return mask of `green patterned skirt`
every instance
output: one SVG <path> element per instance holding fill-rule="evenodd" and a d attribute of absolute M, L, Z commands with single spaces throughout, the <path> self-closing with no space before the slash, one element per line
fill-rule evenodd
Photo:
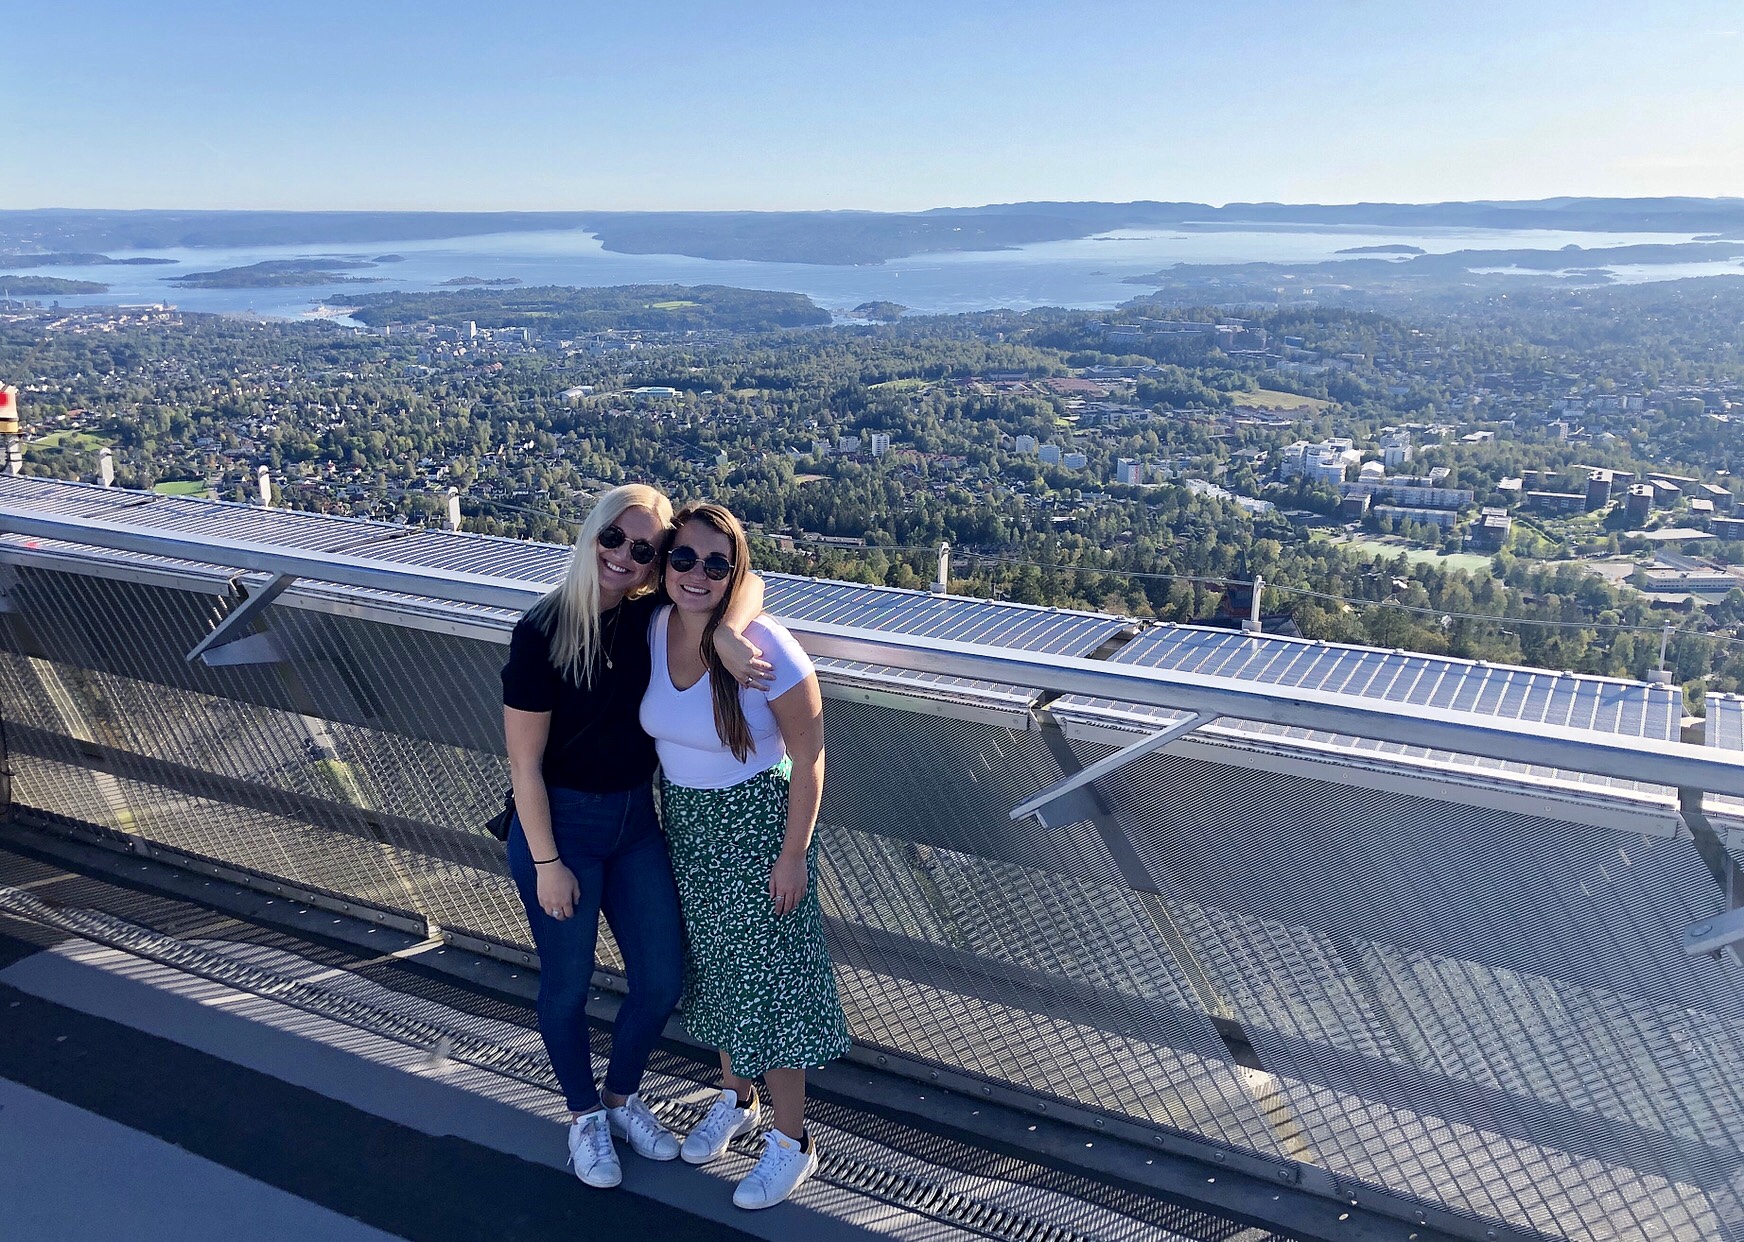
<path fill-rule="evenodd" d="M 693 789 L 662 781 L 662 815 L 686 927 L 687 951 L 683 1021 L 692 1038 L 728 1053 L 735 1073 L 753 1078 L 770 1069 L 817 1067 L 847 1052 L 850 1041 L 825 939 L 819 903 L 815 839 L 809 855 L 807 895 L 795 910 L 778 918 L 768 891 L 769 875 L 782 847 L 787 821 L 790 762 L 784 762 L 735 786 L 717 790 Z"/>

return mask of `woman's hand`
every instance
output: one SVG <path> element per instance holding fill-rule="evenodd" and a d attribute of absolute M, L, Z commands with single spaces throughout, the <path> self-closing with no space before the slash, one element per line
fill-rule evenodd
<path fill-rule="evenodd" d="M 714 647 L 727 671 L 740 686 L 761 690 L 766 689 L 773 683 L 774 666 L 762 657 L 761 649 L 723 623 L 715 629 Z"/>
<path fill-rule="evenodd" d="M 548 916 L 561 921 L 571 917 L 580 894 L 579 885 L 574 875 L 560 859 L 541 865 L 536 865 L 537 879 L 537 895 L 540 906 Z"/>
<path fill-rule="evenodd" d="M 777 916 L 786 915 L 796 909 L 806 895 L 809 881 L 806 853 L 783 850 L 773 867 L 769 882 L 769 890 Z"/>

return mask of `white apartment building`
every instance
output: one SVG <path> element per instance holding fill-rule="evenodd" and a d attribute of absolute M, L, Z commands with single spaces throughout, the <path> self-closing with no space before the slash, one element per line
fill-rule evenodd
<path fill-rule="evenodd" d="M 1414 447 L 1408 432 L 1396 432 L 1383 437 L 1381 441 L 1382 460 L 1385 468 L 1389 470 L 1400 467 L 1410 462 L 1414 455 Z"/>
<path fill-rule="evenodd" d="M 1384 479 L 1377 482 L 1364 479 L 1344 486 L 1343 495 L 1366 494 L 1376 497 L 1384 497 L 1398 505 L 1417 508 L 1450 509 L 1455 510 L 1472 505 L 1476 501 L 1473 490 L 1412 485 Z"/>
<path fill-rule="evenodd" d="M 1300 441 L 1282 450 L 1279 467 L 1280 481 L 1303 476 L 1316 483 L 1336 486 L 1343 482 L 1347 468 L 1360 462 L 1361 454 L 1356 451 L 1350 438 L 1328 439 L 1316 444 Z"/>

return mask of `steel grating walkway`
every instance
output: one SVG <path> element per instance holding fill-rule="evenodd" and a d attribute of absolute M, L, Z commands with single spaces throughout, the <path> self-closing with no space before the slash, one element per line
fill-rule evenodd
<path fill-rule="evenodd" d="M 457 1239 L 478 1219 L 477 1189 L 451 1222 L 392 1193 L 372 1201 L 365 1173 L 402 1143 L 413 1161 L 429 1140 L 414 1117 L 432 1095 L 446 1100 L 425 1128 L 444 1135 L 448 1177 L 500 1178 L 505 1155 L 534 1199 L 490 1226 L 496 1238 L 551 1237 L 554 1229 L 598 1227 L 601 1209 L 669 1237 L 989 1237 L 1041 1242 L 1280 1242 L 1294 1238 L 1435 1238 L 1433 1232 L 1350 1214 L 1317 1200 L 1293 1204 L 1272 1187 L 1244 1187 L 1180 1160 L 1182 1193 L 1170 1194 L 955 1128 L 929 1125 L 901 1105 L 926 1100 L 926 1090 L 890 1084 L 892 1108 L 847 1099 L 821 1078 L 811 1114 L 829 1160 L 791 1206 L 752 1216 L 726 1207 L 731 1185 L 720 1174 L 626 1159 L 626 1192 L 607 1196 L 578 1187 L 561 1169 L 560 1108 L 534 1027 L 528 973 L 445 945 L 78 843 L 0 826 L 0 1012 L 10 1013 L 0 1086 L 39 1093 L 169 1141 L 289 1196 L 241 1199 L 272 1215 L 330 1209 L 372 1228 L 357 1237 Z M 117 1049 L 193 1076 L 178 1088 L 210 1104 L 226 1094 L 205 1080 L 253 1074 L 247 1098 L 231 1099 L 219 1113 L 290 1110 L 269 1119 L 318 1151 L 336 1146 L 339 1163 L 264 1168 L 245 1143 L 227 1147 L 233 1117 L 214 1115 L 195 1133 L 177 1097 L 133 1108 L 115 1101 L 140 1085 L 103 1087 L 86 1051 L 113 1063 Z M 700 1051 L 670 1042 L 657 1053 L 649 1090 L 675 1125 L 699 1115 L 711 1066 Z M 322 1108 L 287 1096 L 296 1087 L 348 1103 L 366 1117 L 319 1134 Z M 1196 1182 L 1218 1195 L 1247 1194 L 1271 1222 L 1186 1198 Z M 46 1041 L 67 1022 L 80 1064 L 67 1083 L 55 1072 L 64 1044 Z M 27 1220 L 54 1221 L 53 1205 L 8 1197 Z M 170 1212 L 179 1242 L 198 1242 L 201 1226 Z M 752 1147 L 743 1140 L 725 1169 L 734 1178 L 750 1165 Z M 246 1228 L 269 1237 L 280 1221 L 249 1218 Z M 231 1236 L 244 1222 L 228 1219 L 209 1236 Z M 0 1168 L 0 1186 L 33 1184 Z M 156 1188 L 167 1204 L 179 1193 L 173 1183 Z M 454 1187 L 429 1186 L 429 1195 L 446 1200 Z M 1304 1229 L 1278 1223 L 1294 1211 Z M 375 1140 L 352 1143 L 359 1125 Z M 1169 1160 L 1139 1152 L 1150 1167 Z M 154 1236 L 128 1225 L 124 1236 Z"/>

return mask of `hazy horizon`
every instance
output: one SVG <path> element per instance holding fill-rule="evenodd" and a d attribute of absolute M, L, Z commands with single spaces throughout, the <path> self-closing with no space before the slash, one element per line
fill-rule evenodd
<path fill-rule="evenodd" d="M 1684 195 L 1579 195 L 1557 194 L 1526 198 L 1288 200 L 1284 199 L 1232 199 L 1219 201 L 1203 198 L 1113 200 L 1051 196 L 1020 200 L 938 203 L 908 207 L 768 207 L 748 208 L 727 206 L 618 208 L 587 204 L 514 207 L 403 207 L 328 204 L 299 207 L 281 207 L 266 205 L 216 206 L 207 204 L 173 203 L 118 206 L 111 204 L 76 205 L 54 202 L 26 205 L 0 205 L 0 212 L 192 212 L 455 214 L 518 214 L 555 215 L 627 213 L 671 214 L 801 214 L 805 213 L 866 214 L 919 214 L 938 211 L 963 211 L 1044 204 L 1190 203 L 1223 210 L 1239 206 L 1270 207 L 1304 206 L 1325 209 L 1344 207 L 1381 206 L 1423 207 L 1457 203 L 1511 205 L 1599 200 L 1634 201 L 1744 202 L 1744 194 Z"/>

